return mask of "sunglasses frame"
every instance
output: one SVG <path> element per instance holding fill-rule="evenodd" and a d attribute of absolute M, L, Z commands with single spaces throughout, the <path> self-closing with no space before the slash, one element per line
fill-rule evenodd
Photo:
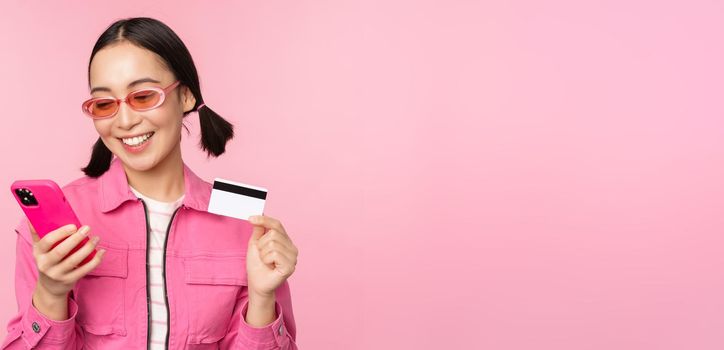
<path fill-rule="evenodd" d="M 180 84 L 180 81 L 176 81 L 165 88 L 155 87 L 148 87 L 132 91 L 123 98 L 122 99 L 109 96 L 92 98 L 87 100 L 82 103 L 82 110 L 84 114 L 93 119 L 105 119 L 114 117 L 120 109 L 121 103 L 128 103 L 128 98 L 133 95 L 143 91 L 149 91 L 149 90 L 158 92 L 160 96 L 159 100 L 153 107 L 137 109 L 130 104 L 128 104 L 131 109 L 141 112 L 151 110 L 159 107 L 164 103 L 166 95 Z M 103 117 L 99 117 L 92 114 L 89 108 L 94 102 L 104 100 L 112 101 L 117 103 L 117 108 L 112 114 Z"/>

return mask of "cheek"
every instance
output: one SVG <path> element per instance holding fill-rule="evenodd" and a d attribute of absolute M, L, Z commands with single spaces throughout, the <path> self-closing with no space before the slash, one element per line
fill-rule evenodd
<path fill-rule="evenodd" d="M 94 126 L 96 130 L 101 137 L 106 137 L 110 136 L 111 132 L 111 127 L 112 121 L 110 120 L 95 120 L 94 122 Z"/>
<path fill-rule="evenodd" d="M 169 109 L 162 111 L 165 112 L 148 118 L 148 121 L 157 128 L 164 130 L 166 132 L 174 133 L 177 132 L 181 125 L 182 119 L 182 115 L 178 113 L 178 111 L 174 109 Z"/>

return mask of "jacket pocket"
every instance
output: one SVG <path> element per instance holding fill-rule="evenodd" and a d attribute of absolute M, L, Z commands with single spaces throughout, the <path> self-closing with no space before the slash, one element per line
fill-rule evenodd
<path fill-rule="evenodd" d="M 107 249 L 102 262 L 94 269 L 78 281 L 75 287 L 76 302 L 79 308 L 77 316 L 77 321 L 84 331 L 97 335 L 104 335 L 115 334 L 123 336 L 127 334 L 125 319 L 125 294 L 126 280 L 128 276 L 128 248 L 126 244 L 102 242 L 97 247 Z"/>
<path fill-rule="evenodd" d="M 212 344 L 217 342 L 226 335 L 236 302 L 240 294 L 242 287 L 247 285 L 245 258 L 245 253 L 232 256 L 201 256 L 184 258 L 184 278 L 186 285 L 186 293 L 189 310 L 189 344 Z"/>

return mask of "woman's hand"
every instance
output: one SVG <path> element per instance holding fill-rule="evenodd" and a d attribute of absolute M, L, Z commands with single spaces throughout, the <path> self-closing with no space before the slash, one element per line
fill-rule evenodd
<path fill-rule="evenodd" d="M 99 265 L 106 250 L 101 249 L 92 259 L 82 266 L 78 266 L 95 248 L 99 240 L 97 236 L 90 239 L 80 248 L 72 254 L 66 257 L 72 249 L 88 236 L 89 226 L 83 226 L 77 231 L 75 225 L 67 225 L 50 232 L 40 239 L 33 227 L 29 224 L 33 242 L 33 254 L 38 271 L 38 279 L 33 296 L 33 303 L 40 312 L 53 319 L 58 319 L 62 320 L 67 318 L 67 295 L 73 288 L 78 280 Z M 52 246 L 62 240 L 56 247 Z"/>
<path fill-rule="evenodd" d="M 249 294 L 250 299 L 254 298 L 266 300 L 274 300 L 274 292 L 295 270 L 298 254 L 298 250 L 289 237 L 279 220 L 266 216 L 261 215 L 250 217 L 250 223 L 254 225 L 251 237 L 249 241 L 246 260 Z"/>

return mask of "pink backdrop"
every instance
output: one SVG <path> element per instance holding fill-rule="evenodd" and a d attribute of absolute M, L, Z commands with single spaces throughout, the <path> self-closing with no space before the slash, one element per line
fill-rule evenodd
<path fill-rule="evenodd" d="M 167 1 L 49 2 L 5 0 L 0 11 L 0 93 L 4 107 L 0 186 L 5 189 L 16 178 L 50 177 L 63 184 L 79 176 L 96 133 L 78 107 L 86 95 L 86 62 L 96 37 L 116 18 L 151 15 L 169 24 L 186 41 L 198 67 L 207 104 L 236 124 L 238 135 L 223 158 L 208 161 L 196 147 L 198 132 L 195 114 L 183 157 L 203 178 L 225 177 L 270 188 L 267 214 L 280 218 L 301 250 L 298 269 L 290 281 L 298 327 L 298 342 L 303 349 L 724 349 L 724 161 L 723 117 L 724 5 L 721 1 L 469 1 L 337 1 L 173 2 Z M 0 235 L 0 317 L 3 327 L 15 309 L 12 282 L 15 236 L 12 229 L 22 215 L 8 192 L 0 198 L 0 218 L 6 234 Z"/>

